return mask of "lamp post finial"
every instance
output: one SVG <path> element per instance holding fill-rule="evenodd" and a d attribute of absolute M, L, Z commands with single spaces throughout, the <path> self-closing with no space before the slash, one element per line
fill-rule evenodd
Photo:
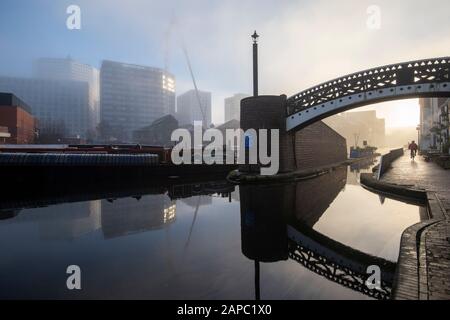
<path fill-rule="evenodd" d="M 254 35 L 251 35 L 252 38 L 255 44 L 257 41 L 259 36 L 256 32 L 256 29 L 253 34 Z"/>

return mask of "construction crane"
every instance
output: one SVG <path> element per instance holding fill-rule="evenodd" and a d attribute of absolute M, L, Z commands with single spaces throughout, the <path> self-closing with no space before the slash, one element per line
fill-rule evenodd
<path fill-rule="evenodd" d="M 204 109 L 201 100 L 199 92 L 191 63 L 188 52 L 187 47 L 182 37 L 180 32 L 176 32 L 179 38 L 179 42 L 184 55 L 189 72 L 194 88 L 198 106 L 202 116 L 203 125 L 207 125 L 206 117 Z M 169 66 L 170 44 L 170 40 L 173 30 L 177 28 L 177 22 L 176 18 L 173 13 L 168 27 L 165 33 L 165 55 L 164 60 L 165 66 L 165 70 L 167 73 Z"/>

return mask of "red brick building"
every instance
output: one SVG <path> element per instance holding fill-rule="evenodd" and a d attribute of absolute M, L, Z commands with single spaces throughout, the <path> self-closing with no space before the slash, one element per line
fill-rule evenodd
<path fill-rule="evenodd" d="M 13 94 L 9 93 L 0 93 L 0 126 L 7 127 L 10 137 L 5 138 L 5 143 L 16 144 L 29 144 L 34 143 L 36 128 L 36 120 L 31 113 L 31 109 L 28 105 Z"/>
<path fill-rule="evenodd" d="M 7 127 L 1 126 L 0 127 L 0 144 L 5 144 L 8 137 L 9 139 L 11 135 L 10 134 Z"/>

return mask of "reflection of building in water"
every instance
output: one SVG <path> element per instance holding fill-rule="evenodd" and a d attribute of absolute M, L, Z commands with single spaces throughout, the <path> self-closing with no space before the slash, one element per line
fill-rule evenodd
<path fill-rule="evenodd" d="M 240 198 L 239 187 L 236 187 L 236 190 L 231 193 L 231 198 L 236 201 L 239 202 L 240 200 Z"/>
<path fill-rule="evenodd" d="M 351 170 L 349 166 L 347 176 L 347 184 L 352 185 L 359 185 L 359 171 L 355 170 Z"/>
<path fill-rule="evenodd" d="M 62 208 L 59 206 L 55 206 L 54 214 L 53 217 L 46 217 L 48 218 L 44 223 L 40 224 L 41 239 L 54 240 L 65 239 L 69 240 L 77 238 L 101 228 L 100 218 L 101 214 L 101 201 L 97 200 L 94 201 L 66 204 Z"/>
<path fill-rule="evenodd" d="M 19 214 L 12 219 L 2 221 L 2 224 L 11 223 L 32 223 L 37 226 L 41 240 L 72 240 L 99 229 L 101 226 L 100 220 L 101 210 L 101 200 L 94 201 L 71 203 L 67 203 L 59 205 L 32 209 L 32 212 L 28 211 L 31 209 L 24 209 Z"/>
<path fill-rule="evenodd" d="M 376 163 L 376 159 L 375 157 L 367 159 L 361 160 L 351 164 L 348 168 L 347 180 L 347 184 L 354 185 L 359 185 L 359 177 L 361 172 L 371 172 L 371 167 Z"/>
<path fill-rule="evenodd" d="M 0 210 L 0 220 L 3 220 L 10 219 L 15 217 L 20 213 L 21 209 L 9 209 L 5 210 Z"/>
<path fill-rule="evenodd" d="M 266 185 L 243 185 L 239 186 L 240 194 L 241 222 L 241 246 L 243 254 L 248 258 L 256 261 L 269 262 L 287 259 L 287 238 L 285 216 L 292 214 L 295 202 L 295 184 L 276 185 L 272 184 Z"/>
<path fill-rule="evenodd" d="M 202 196 L 201 200 L 201 204 L 210 204 L 211 200 L 209 196 L 212 195 L 217 194 L 222 197 L 228 197 L 235 190 L 235 186 L 231 184 L 225 180 L 220 180 L 218 181 L 212 181 L 204 183 L 188 184 L 179 184 L 171 186 L 168 190 L 168 196 L 172 199 L 183 199 L 181 198 L 189 199 L 193 197 Z M 191 206 L 197 206 L 198 202 L 197 200 L 186 200 L 185 203 Z"/>
<path fill-rule="evenodd" d="M 195 208 L 198 206 L 204 206 L 211 205 L 212 203 L 212 197 L 207 195 L 202 195 L 198 196 L 194 196 L 187 198 L 182 199 L 181 201 L 187 205 L 193 208 Z"/>
<path fill-rule="evenodd" d="M 343 166 L 337 168 L 332 172 L 313 179 L 305 180 L 297 184 L 296 191 L 296 199 L 295 212 L 296 218 L 311 228 L 315 224 L 344 187 L 346 183 L 347 173 L 347 166 Z"/>
<path fill-rule="evenodd" d="M 167 196 L 163 194 L 157 195 L 147 195 L 140 198 L 123 198 L 111 201 L 106 200 L 102 200 L 102 211 L 101 220 L 102 230 L 105 238 L 113 238 L 160 228 L 169 223 L 173 222 L 176 217 L 176 211 L 175 202 L 170 200 Z"/>
<path fill-rule="evenodd" d="M 241 185 L 239 189 L 241 201 L 241 239 L 242 253 L 248 258 L 254 261 L 255 283 L 255 300 L 260 298 L 260 262 L 273 262 L 289 259 L 298 263 L 304 267 L 330 280 L 353 290 L 377 299 L 389 299 L 395 272 L 396 264 L 390 261 L 370 255 L 347 246 L 328 237 L 314 230 L 313 227 L 346 184 L 347 167 L 340 167 L 332 172 L 319 177 L 294 183 L 263 185 Z M 365 284 L 368 276 L 366 270 L 369 265 L 381 266 L 381 288 L 373 289 L 368 289 Z"/>
<path fill-rule="evenodd" d="M 163 221 L 165 225 L 166 224 L 174 221 L 176 216 L 176 204 L 174 203 L 164 209 L 164 217 Z"/>
<path fill-rule="evenodd" d="M 286 222 L 294 219 L 309 227 L 313 227 L 346 184 L 347 167 L 343 166 L 335 169 L 331 172 L 312 179 L 304 180 L 300 182 L 280 185 L 243 185 L 239 187 L 240 192 L 242 243 L 242 252 L 251 259 L 261 261 L 275 261 L 287 257 L 287 245 Z"/>

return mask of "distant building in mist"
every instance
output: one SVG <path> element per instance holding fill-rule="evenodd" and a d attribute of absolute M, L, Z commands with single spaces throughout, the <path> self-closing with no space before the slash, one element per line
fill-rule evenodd
<path fill-rule="evenodd" d="M 57 132 L 62 136 L 67 137 L 74 137 L 78 136 L 82 138 L 87 137 L 90 131 L 95 129 L 95 123 L 96 113 L 94 105 L 91 105 L 89 83 L 82 81 L 47 79 L 7 77 L 0 77 L 0 91 L 13 93 L 31 107 L 33 111 L 33 115 L 37 118 L 40 135 Z"/>
<path fill-rule="evenodd" d="M 224 108 L 225 122 L 227 122 L 234 119 L 240 121 L 240 101 L 245 98 L 251 96 L 247 94 L 237 93 L 230 97 L 224 99 Z"/>
<path fill-rule="evenodd" d="M 179 127 L 177 119 L 171 115 L 166 115 L 156 120 L 150 125 L 134 131 L 133 136 L 133 141 L 142 144 L 151 145 L 168 146 L 172 146 L 176 143 L 171 141 L 171 133 Z"/>
<path fill-rule="evenodd" d="M 70 58 L 39 58 L 33 62 L 33 77 L 37 78 L 54 79 L 65 80 L 84 81 L 92 85 L 94 93 L 98 93 L 99 89 L 99 70 L 89 65 L 81 63 L 69 57 Z"/>
<path fill-rule="evenodd" d="M 175 79 L 173 75 L 161 69 L 150 67 L 111 61 L 103 61 L 100 72 L 100 120 L 103 125 L 108 128 L 109 136 L 124 141 L 132 140 L 132 133 L 137 130 L 149 125 L 154 121 L 166 114 L 175 114 Z"/>
<path fill-rule="evenodd" d="M 176 115 L 180 125 L 193 125 L 195 121 L 202 121 L 204 127 L 209 127 L 211 124 L 211 93 L 204 91 L 198 91 L 198 98 L 195 90 L 190 90 L 182 94 L 177 97 L 177 111 Z"/>
<path fill-rule="evenodd" d="M 99 70 L 89 65 L 81 63 L 69 57 L 67 58 L 42 58 L 38 59 L 33 62 L 33 77 L 35 78 L 59 80 L 67 80 L 87 82 L 89 86 L 89 105 L 91 115 L 89 121 L 92 122 L 88 125 L 91 127 L 95 127 L 99 123 L 100 117 L 99 109 L 100 107 L 100 97 Z"/>
<path fill-rule="evenodd" d="M 381 118 L 377 118 L 375 110 L 368 110 L 370 111 L 347 112 L 324 119 L 323 121 L 347 140 L 347 147 L 355 146 L 363 147 L 363 142 L 366 141 L 369 145 L 379 147 L 385 146 L 385 119 Z"/>
<path fill-rule="evenodd" d="M 225 137 L 226 136 L 226 132 L 229 128 L 230 129 L 234 131 L 240 128 L 240 121 L 235 119 L 232 119 L 220 125 L 215 127 L 216 129 L 220 130 L 223 136 Z M 225 143 L 226 145 L 227 150 L 232 150 L 233 146 L 231 145 L 230 141 L 224 141 L 224 145 Z M 236 145 L 239 146 L 240 144 L 240 138 L 241 137 L 237 136 L 236 141 Z"/>
<path fill-rule="evenodd" d="M 419 98 L 420 116 L 419 146 L 422 151 L 433 150 L 441 151 L 441 149 L 449 140 L 449 109 L 450 99 L 446 98 Z"/>
<path fill-rule="evenodd" d="M 80 63 L 70 58 L 41 58 L 33 62 L 33 78 L 0 77 L 0 91 L 11 92 L 27 103 L 32 108 L 34 116 L 38 119 L 40 133 L 44 134 L 58 131 L 61 136 L 86 138 L 94 132 L 99 120 L 99 74 L 98 70 L 88 65 Z"/>

